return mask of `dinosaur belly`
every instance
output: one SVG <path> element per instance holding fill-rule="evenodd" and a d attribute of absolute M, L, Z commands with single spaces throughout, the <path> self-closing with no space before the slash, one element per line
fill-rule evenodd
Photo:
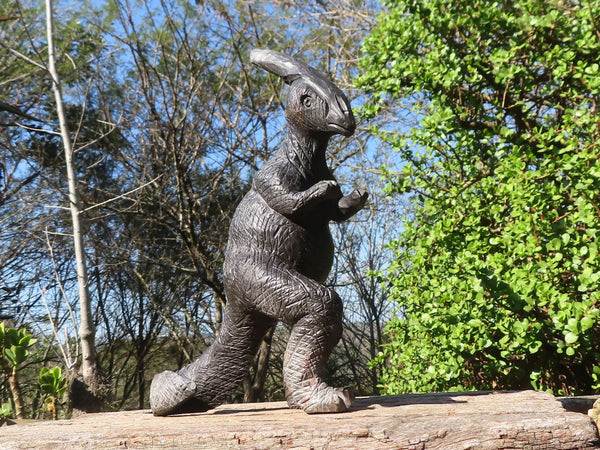
<path fill-rule="evenodd" d="M 230 273 L 235 272 L 235 266 L 250 263 L 260 265 L 272 265 L 294 270 L 321 283 L 325 281 L 331 268 L 333 260 L 333 242 L 327 224 L 309 229 L 292 221 L 270 208 L 259 195 L 251 190 L 244 198 L 238 207 L 233 217 L 229 232 L 229 239 L 225 256 L 225 270 Z"/>

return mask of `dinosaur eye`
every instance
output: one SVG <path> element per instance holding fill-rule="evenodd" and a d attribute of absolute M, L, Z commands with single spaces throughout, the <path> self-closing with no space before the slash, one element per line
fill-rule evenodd
<path fill-rule="evenodd" d="M 311 96 L 307 94 L 301 97 L 301 101 L 302 105 L 306 108 L 311 108 L 313 103 L 313 100 Z"/>

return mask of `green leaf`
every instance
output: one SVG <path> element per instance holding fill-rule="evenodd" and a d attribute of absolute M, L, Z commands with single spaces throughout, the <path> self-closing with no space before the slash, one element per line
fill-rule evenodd
<path fill-rule="evenodd" d="M 597 319 L 587 316 L 582 318 L 580 323 L 581 327 L 581 331 L 584 332 L 588 330 L 594 326 L 597 322 Z"/>
<path fill-rule="evenodd" d="M 569 333 L 565 334 L 565 342 L 568 344 L 572 344 L 576 342 L 579 338 L 580 337 L 576 334 L 572 332 L 567 332 Z"/>
<path fill-rule="evenodd" d="M 559 238 L 553 238 L 546 246 L 549 251 L 556 251 L 560 250 L 561 246 L 563 241 Z"/>
<path fill-rule="evenodd" d="M 23 347 L 19 346 L 14 346 L 14 345 L 9 348 L 4 348 L 4 356 L 12 367 L 18 367 L 25 359 L 28 353 Z"/>
<path fill-rule="evenodd" d="M 5 330 L 4 341 L 4 345 L 5 347 L 9 347 L 19 345 L 20 336 L 17 330 L 13 328 L 9 328 Z"/>

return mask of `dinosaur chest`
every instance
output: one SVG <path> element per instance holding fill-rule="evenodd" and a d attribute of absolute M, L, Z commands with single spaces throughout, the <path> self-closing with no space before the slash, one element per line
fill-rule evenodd
<path fill-rule="evenodd" d="M 239 257 L 249 257 L 268 264 L 280 264 L 290 267 L 311 278 L 323 282 L 329 274 L 333 260 L 333 241 L 327 223 L 316 227 L 312 226 L 307 228 L 289 219 L 270 208 L 262 198 L 255 191 L 250 191 L 244 198 L 238 207 L 231 223 L 228 248 L 245 254 Z"/>

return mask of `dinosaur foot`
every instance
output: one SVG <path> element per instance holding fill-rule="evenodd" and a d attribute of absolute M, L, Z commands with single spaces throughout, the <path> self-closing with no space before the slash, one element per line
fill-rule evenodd
<path fill-rule="evenodd" d="M 164 416 L 175 413 L 181 412 L 182 406 L 194 398 L 196 388 L 196 384 L 191 380 L 171 371 L 164 371 L 157 374 L 153 377 L 150 389 L 150 404 L 152 411 L 155 416 Z"/>
<path fill-rule="evenodd" d="M 345 412 L 350 408 L 356 398 L 350 388 L 334 388 L 329 386 L 323 382 L 315 382 L 309 379 L 304 386 L 290 396 L 288 396 L 288 403 L 290 407 L 303 409 L 307 414 L 330 413 L 334 413 Z"/>

